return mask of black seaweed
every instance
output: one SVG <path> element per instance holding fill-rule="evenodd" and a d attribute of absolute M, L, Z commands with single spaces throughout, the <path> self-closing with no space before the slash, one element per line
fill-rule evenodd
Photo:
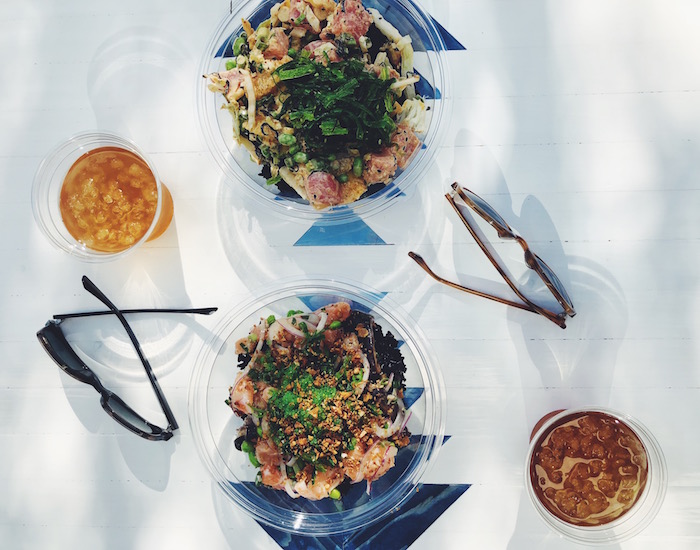
<path fill-rule="evenodd" d="M 361 345 L 367 356 L 371 366 L 370 379 L 378 379 L 382 373 L 387 376 L 394 374 L 393 385 L 398 388 L 403 387 L 405 379 L 406 366 L 402 355 L 398 347 L 398 342 L 389 330 L 385 335 L 382 329 L 374 320 L 372 315 L 354 309 L 345 322 L 352 331 L 359 324 L 365 325 L 369 332 L 369 336 L 359 338 Z"/>
<path fill-rule="evenodd" d="M 248 365 L 252 358 L 252 356 L 248 353 L 243 353 L 238 355 L 238 363 L 237 365 L 240 370 L 245 369 L 247 365 Z"/>

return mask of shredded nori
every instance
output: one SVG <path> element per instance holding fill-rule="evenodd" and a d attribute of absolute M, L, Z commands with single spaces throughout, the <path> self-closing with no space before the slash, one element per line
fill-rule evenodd
<path fill-rule="evenodd" d="M 391 78 L 383 79 L 368 71 L 362 62 L 356 59 L 349 59 L 324 65 L 313 60 L 304 54 L 277 68 L 275 74 L 283 89 L 284 100 L 279 117 L 294 128 L 305 149 L 323 155 L 346 152 L 350 148 L 356 148 L 362 153 L 376 151 L 390 143 L 392 133 L 396 126 L 390 115 L 395 98 L 390 88 L 395 79 Z"/>

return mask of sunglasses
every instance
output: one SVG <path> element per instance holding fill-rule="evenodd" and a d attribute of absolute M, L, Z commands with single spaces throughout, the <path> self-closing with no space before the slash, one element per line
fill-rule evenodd
<path fill-rule="evenodd" d="M 183 313 L 210 314 L 218 308 L 176 309 L 151 309 L 119 310 L 96 286 L 90 279 L 84 276 L 82 280 L 84 288 L 105 304 L 111 311 L 90 312 L 55 315 L 37 334 L 39 341 L 48 354 L 65 373 L 77 380 L 93 387 L 101 396 L 100 403 L 107 414 L 128 430 L 148 440 L 169 440 L 178 428 L 177 422 L 157 380 L 150 364 L 145 356 L 137 339 L 125 317 L 124 313 Z M 97 376 L 76 353 L 67 340 L 61 326 L 64 321 L 72 318 L 87 317 L 114 314 L 118 318 L 128 335 L 146 372 L 168 424 L 165 429 L 148 422 L 128 405 L 116 394 L 105 387 Z"/>
<path fill-rule="evenodd" d="M 576 314 L 573 303 L 561 281 L 554 272 L 538 255 L 531 251 L 526 241 L 513 229 L 507 223 L 495 209 L 475 193 L 454 182 L 452 186 L 452 191 L 444 195 L 474 239 L 504 280 L 522 303 L 496 296 L 452 282 L 439 276 L 430 268 L 422 257 L 414 252 L 409 252 L 409 256 L 434 279 L 453 288 L 496 301 L 500 303 L 542 315 L 562 328 L 566 328 L 566 317 L 572 317 Z M 462 210 L 466 205 L 496 230 L 499 238 L 516 241 L 523 250 L 526 266 L 537 274 L 564 311 L 554 312 L 536 304 L 523 294 L 511 279 L 481 238 Z M 461 199 L 461 203 L 456 202 L 457 197 Z"/>

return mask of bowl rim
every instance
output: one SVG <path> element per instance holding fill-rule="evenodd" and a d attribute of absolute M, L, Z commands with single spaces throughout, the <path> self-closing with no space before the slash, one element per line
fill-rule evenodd
<path fill-rule="evenodd" d="M 74 133 L 54 146 L 42 159 L 35 172 L 32 183 L 31 196 L 32 213 L 38 227 L 54 247 L 84 262 L 95 263 L 112 261 L 132 253 L 148 240 L 158 224 L 163 204 L 163 185 L 153 161 L 149 157 L 132 139 L 112 131 L 94 129 Z M 49 184 L 47 180 L 53 179 L 58 168 L 64 163 L 66 158 L 78 152 L 75 160 L 89 151 L 105 145 L 103 141 L 126 150 L 140 157 L 151 171 L 156 181 L 157 197 L 157 205 L 152 222 L 143 237 L 126 249 L 118 252 L 105 252 L 91 249 L 71 236 L 71 239 L 56 235 L 48 221 L 64 223 L 51 217 L 52 199 L 46 188 Z"/>
<path fill-rule="evenodd" d="M 440 92 L 440 101 L 432 100 L 431 111 L 431 123 L 417 155 L 395 180 L 369 197 L 347 204 L 316 210 L 309 203 L 282 198 L 268 191 L 245 172 L 233 157 L 229 148 L 234 146 L 232 137 L 228 140 L 223 139 L 215 120 L 217 109 L 212 106 L 221 100 L 204 85 L 198 85 L 195 91 L 198 126 L 210 155 L 223 173 L 227 185 L 241 185 L 256 202 L 286 219 L 297 222 L 310 222 L 326 226 L 348 223 L 360 216 L 373 216 L 387 208 L 413 189 L 429 169 L 445 136 L 452 105 L 446 55 L 447 47 L 434 19 L 416 0 L 389 0 L 408 11 L 410 19 L 418 22 L 428 39 L 431 53 L 428 57 L 434 80 L 432 87 Z M 216 57 L 223 44 L 241 29 L 240 19 L 256 12 L 265 4 L 273 5 L 275 0 L 252 0 L 238 4 L 220 21 L 208 42 L 200 59 L 199 75 L 207 75 L 212 60 Z M 388 0 L 376 0 L 383 3 Z"/>
<path fill-rule="evenodd" d="M 607 407 L 594 405 L 560 410 L 545 420 L 538 429 L 534 431 L 528 446 L 524 470 L 524 480 L 527 492 L 534 507 L 541 519 L 553 530 L 562 536 L 577 543 L 592 545 L 608 545 L 630 539 L 648 526 L 657 514 L 664 501 L 667 485 L 667 467 L 662 448 L 653 434 L 638 420 L 626 413 Z M 588 412 L 598 412 L 614 417 L 622 422 L 635 433 L 644 447 L 648 460 L 648 474 L 646 487 L 637 501 L 630 510 L 611 522 L 594 526 L 578 526 L 557 518 L 542 504 L 531 483 L 530 470 L 534 450 L 542 437 L 554 424 L 567 417 Z"/>
<path fill-rule="evenodd" d="M 425 475 L 434 463 L 443 441 L 446 408 L 444 382 L 437 362 L 427 341 L 418 328 L 399 307 L 380 293 L 347 279 L 312 278 L 306 277 L 285 280 L 237 305 L 222 316 L 210 336 L 200 348 L 190 380 L 188 395 L 189 423 L 199 456 L 218 488 L 237 506 L 258 522 L 296 535 L 335 535 L 349 532 L 380 520 L 398 509 L 420 486 Z M 410 346 L 423 381 L 425 401 L 425 419 L 418 449 L 398 483 L 379 497 L 357 508 L 331 514 L 311 514 L 276 507 L 263 508 L 265 500 L 255 495 L 241 483 L 234 483 L 244 489 L 234 488 L 234 484 L 217 469 L 216 457 L 212 457 L 212 451 L 217 449 L 216 437 L 208 431 L 206 387 L 215 360 L 224 344 L 234 336 L 234 331 L 241 329 L 241 323 L 260 310 L 278 301 L 298 296 L 311 296 L 315 294 L 328 294 L 370 305 L 401 334 L 394 334 Z M 246 499 L 253 494 L 253 502 Z"/>

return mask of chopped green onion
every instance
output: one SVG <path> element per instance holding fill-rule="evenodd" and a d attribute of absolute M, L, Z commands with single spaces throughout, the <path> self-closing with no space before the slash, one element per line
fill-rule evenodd
<path fill-rule="evenodd" d="M 329 326 L 330 329 L 335 330 L 341 327 L 342 325 L 341 321 L 335 320 L 331 322 Z"/>
<path fill-rule="evenodd" d="M 266 320 L 268 325 L 268 326 L 273 324 L 276 320 L 275 315 L 272 314 L 268 316 Z"/>
<path fill-rule="evenodd" d="M 294 145 L 296 143 L 296 139 L 294 135 L 290 134 L 283 133 L 279 134 L 278 140 L 281 145 L 288 146 Z"/>
<path fill-rule="evenodd" d="M 242 36 L 238 36 L 234 42 L 233 47 L 233 53 L 236 57 L 237 56 L 241 53 L 241 49 L 242 45 L 246 42 L 246 37 Z"/>
<path fill-rule="evenodd" d="M 225 66 L 226 66 L 226 70 L 231 70 L 237 67 L 236 61 L 232 60 L 227 60 Z"/>
<path fill-rule="evenodd" d="M 279 175 L 278 175 L 267 179 L 266 182 L 267 185 L 275 185 L 282 181 L 282 177 Z"/>

